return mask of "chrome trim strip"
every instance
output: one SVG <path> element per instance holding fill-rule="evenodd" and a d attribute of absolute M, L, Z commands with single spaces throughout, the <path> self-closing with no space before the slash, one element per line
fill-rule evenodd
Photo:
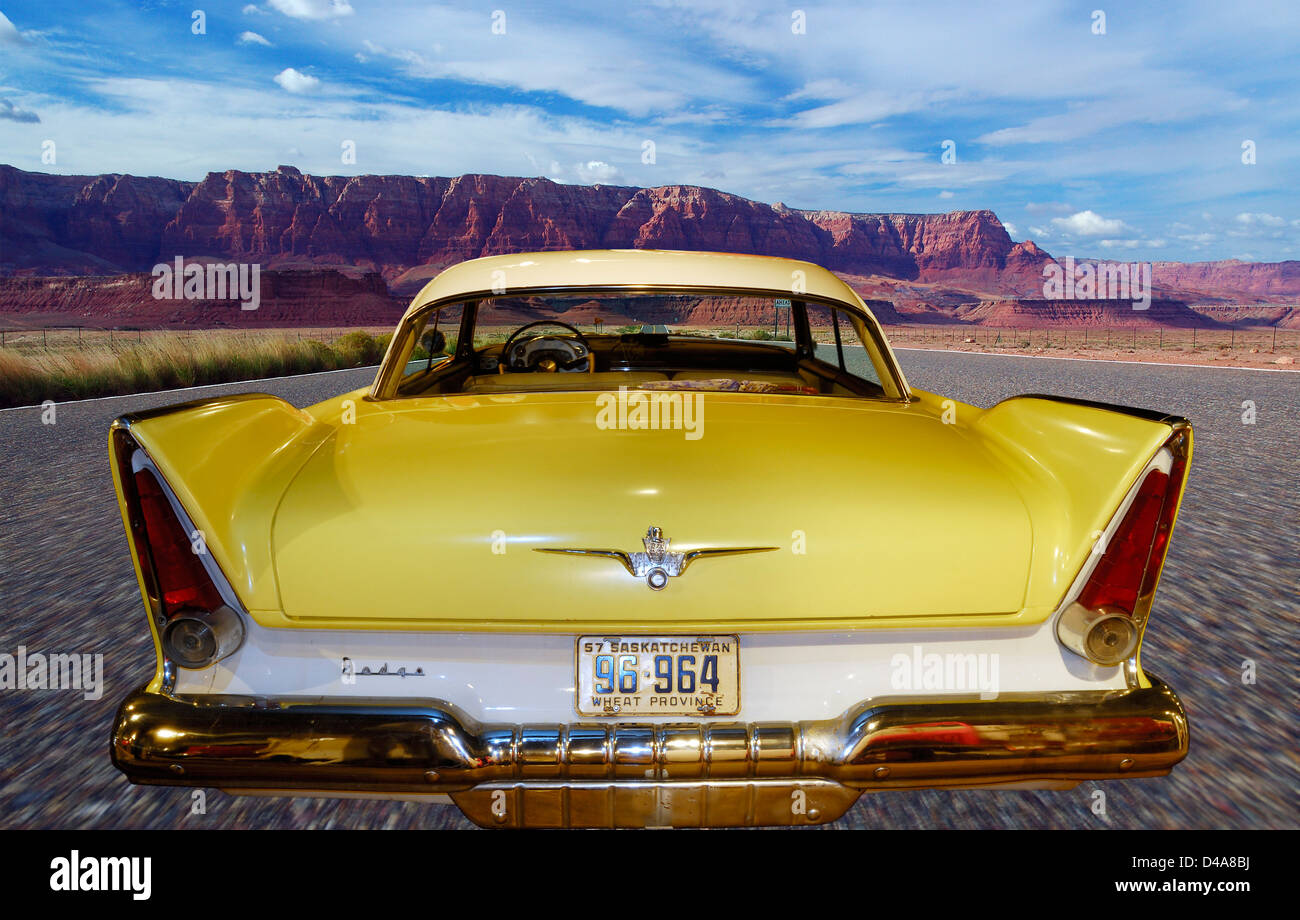
<path fill-rule="evenodd" d="M 534 548 L 534 552 L 563 555 L 579 555 L 604 557 L 616 560 L 625 568 L 630 575 L 637 576 L 637 571 L 628 552 L 616 550 L 565 548 Z"/>
<path fill-rule="evenodd" d="M 761 547 L 713 548 L 696 549 L 684 552 L 681 567 L 683 573 L 692 562 L 698 559 L 724 556 L 741 555 L 778 551 L 780 547 L 770 546 Z"/>

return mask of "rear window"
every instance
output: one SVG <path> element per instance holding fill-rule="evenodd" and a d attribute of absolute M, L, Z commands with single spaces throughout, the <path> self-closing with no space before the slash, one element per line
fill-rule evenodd
<path fill-rule="evenodd" d="M 606 390 L 626 386 L 652 390 L 701 390 L 808 395 L 898 397 L 897 389 L 867 321 L 853 311 L 796 299 L 748 294 L 690 293 L 538 293 L 499 296 L 445 307 L 417 318 L 411 327 L 411 345 L 397 385 L 397 396 L 548 390 Z M 532 351 L 545 359 L 530 363 Z"/>

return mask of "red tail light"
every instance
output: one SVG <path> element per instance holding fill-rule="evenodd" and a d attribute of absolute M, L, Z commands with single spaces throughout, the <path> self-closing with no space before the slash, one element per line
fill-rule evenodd
<path fill-rule="evenodd" d="M 152 559 L 164 616 L 170 618 L 182 609 L 193 608 L 211 611 L 223 604 L 218 590 L 192 547 L 192 537 L 186 533 L 154 474 L 148 469 L 142 469 L 133 474 L 147 543 L 147 547 L 136 546 L 142 560 Z"/>
<path fill-rule="evenodd" d="M 1130 506 L 1106 546 L 1105 551 L 1073 604 L 1065 611 L 1058 623 L 1058 635 L 1064 644 L 1096 663 L 1113 666 L 1131 655 L 1136 648 L 1160 574 L 1185 477 L 1190 445 L 1190 428 L 1179 428 L 1164 446 L 1173 457 L 1168 471 L 1152 468 L 1145 475 Z"/>
<path fill-rule="evenodd" d="M 1078 599 L 1082 605 L 1094 610 L 1106 606 L 1117 608 L 1131 616 L 1136 608 L 1146 569 L 1152 557 L 1157 529 L 1168 490 L 1170 476 L 1161 470 L 1151 470 L 1146 476 L 1133 502 Z"/>
<path fill-rule="evenodd" d="M 1130 616 L 1141 616 L 1140 602 L 1153 593 L 1165 558 L 1168 541 L 1186 472 L 1186 432 L 1180 431 L 1166 446 L 1172 450 L 1173 458 L 1169 473 L 1155 468 L 1148 472 L 1125 516 L 1107 545 L 1105 552 L 1078 598 L 1078 602 L 1089 609 L 1115 608 Z"/>
<path fill-rule="evenodd" d="M 238 652 L 246 632 L 240 612 L 223 601 L 218 584 L 229 585 L 219 571 L 210 575 L 183 524 L 183 517 L 169 499 L 165 484 L 151 466 L 134 471 L 134 459 L 139 448 L 124 426 L 114 425 L 111 448 L 125 503 L 125 521 L 139 563 L 145 603 L 157 631 L 163 659 L 184 668 L 199 669 L 208 667 Z"/>

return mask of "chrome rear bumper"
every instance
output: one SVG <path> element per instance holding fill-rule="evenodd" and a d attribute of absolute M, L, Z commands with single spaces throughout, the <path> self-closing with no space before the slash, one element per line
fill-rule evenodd
<path fill-rule="evenodd" d="M 448 794 L 473 822 L 486 826 L 720 826 L 816 824 L 838 819 L 866 789 L 992 786 L 1026 782 L 1068 786 L 1081 780 L 1164 775 L 1187 754 L 1189 738 L 1185 710 L 1174 692 L 1152 676 L 1151 688 L 980 699 L 944 697 L 866 700 L 838 719 L 795 723 L 702 722 L 677 724 L 581 723 L 566 725 L 478 725 L 442 702 L 398 704 L 391 700 L 261 700 L 227 697 L 175 697 L 139 690 L 122 703 L 111 738 L 113 763 L 136 783 L 215 787 L 234 792 L 297 794 L 370 793 L 393 795 Z"/>

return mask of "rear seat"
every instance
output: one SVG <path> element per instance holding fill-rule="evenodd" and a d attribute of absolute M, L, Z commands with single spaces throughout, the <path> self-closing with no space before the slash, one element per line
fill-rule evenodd
<path fill-rule="evenodd" d="M 592 373 L 533 373 L 482 375 L 468 378 L 462 391 L 467 393 L 498 392 L 515 392 L 527 390 L 558 390 L 569 389 L 616 390 L 619 386 L 635 387 L 646 382 L 668 380 L 668 375 L 660 372 L 640 371 L 608 371 Z"/>
<path fill-rule="evenodd" d="M 752 371 L 737 372 L 719 371 L 714 372 L 704 371 L 683 371 L 674 375 L 673 380 L 691 380 L 732 379 L 739 381 L 749 381 L 776 384 L 782 386 L 804 387 L 810 385 L 811 381 L 804 379 L 797 373 Z"/>

